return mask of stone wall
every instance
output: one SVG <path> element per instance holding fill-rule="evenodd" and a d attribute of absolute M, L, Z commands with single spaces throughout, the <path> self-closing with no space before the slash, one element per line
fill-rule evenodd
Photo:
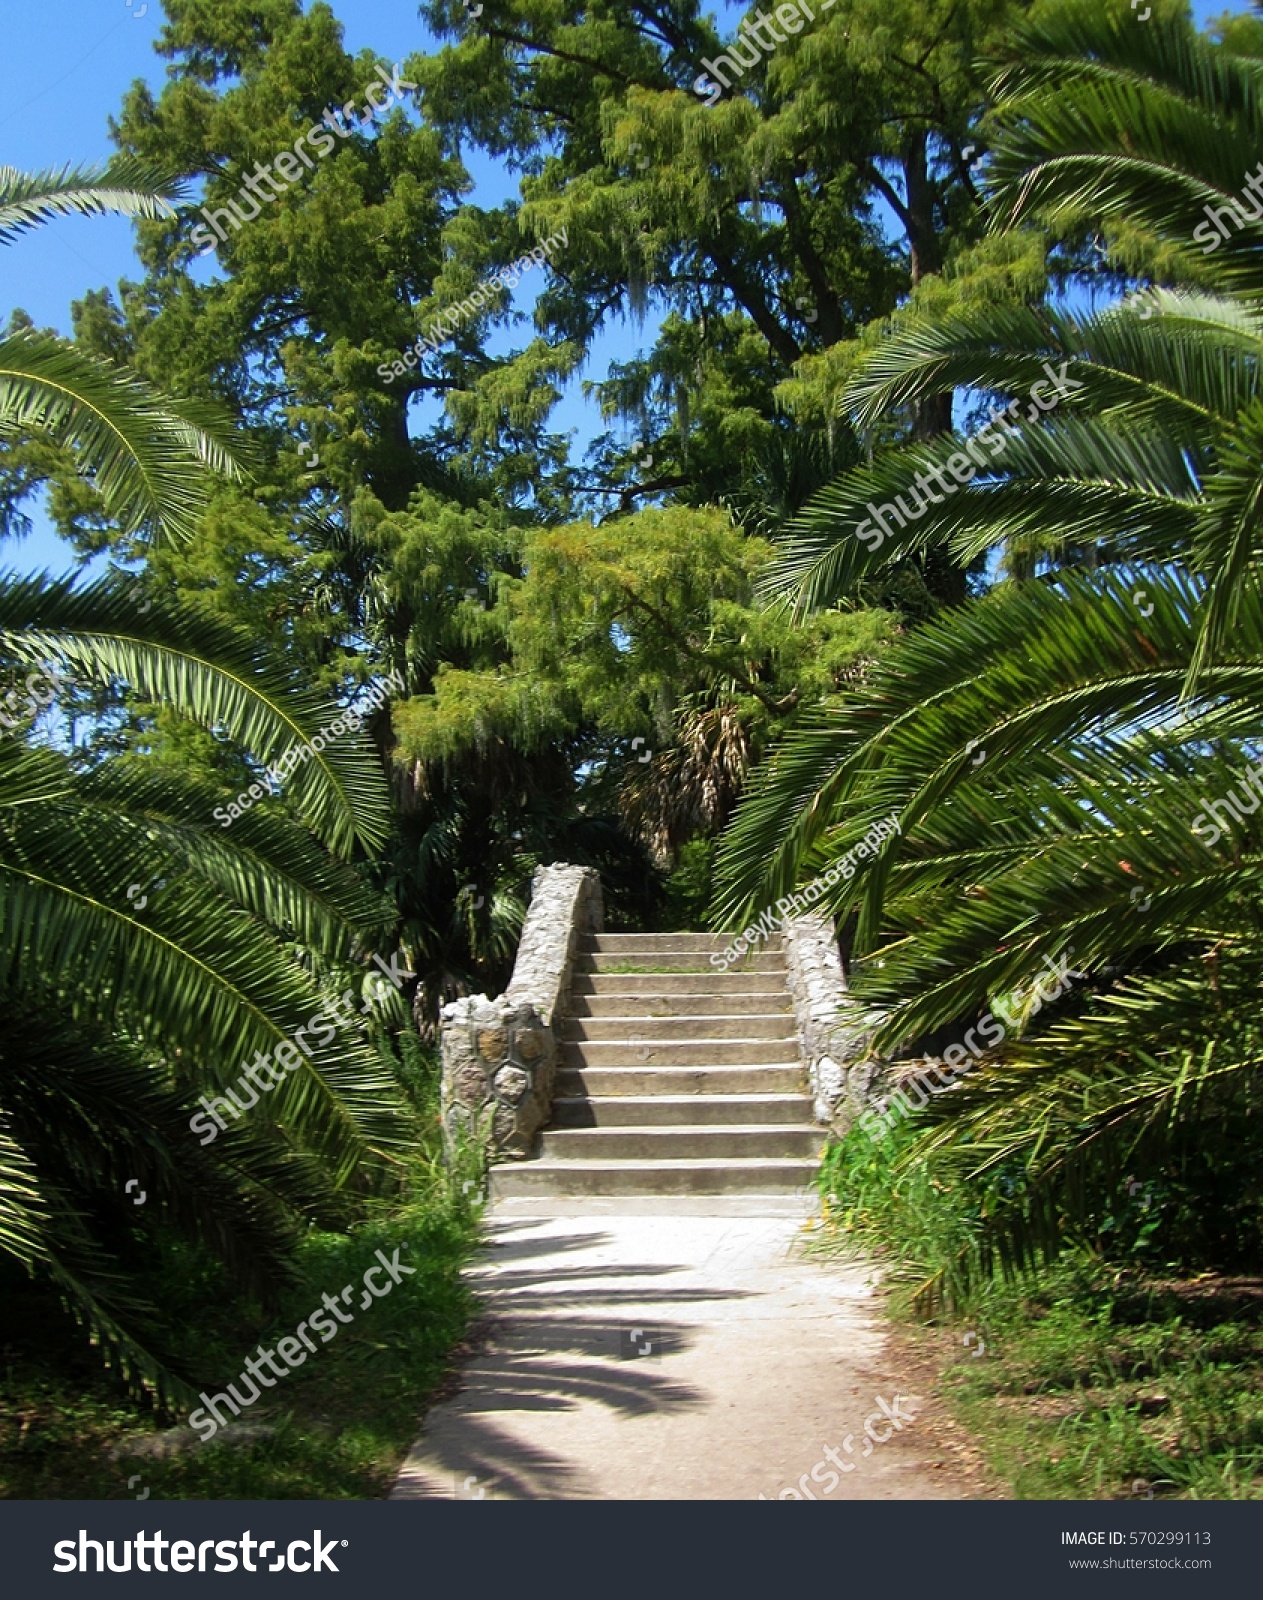
<path fill-rule="evenodd" d="M 578 934 L 603 932 L 603 901 L 599 875 L 595 869 L 558 864 L 537 868 L 533 881 L 531 902 L 525 919 L 513 974 L 506 992 L 506 998 L 533 1006 L 545 1023 L 551 1024 L 563 1011 L 570 990 L 573 962 Z"/>
<path fill-rule="evenodd" d="M 556 863 L 536 870 L 512 978 L 505 993 L 494 1000 L 479 994 L 446 1004 L 441 1010 L 442 1118 L 447 1143 L 469 1140 L 485 1150 L 489 1158 L 525 1159 L 532 1154 L 537 1132 L 549 1119 L 559 1047 L 559 1023 L 564 1017 L 578 935 L 603 929 L 603 906 L 599 876 L 594 870 Z"/>
<path fill-rule="evenodd" d="M 784 918 L 782 930 L 788 981 L 798 1029 L 801 1055 L 808 1070 L 816 1120 L 844 1132 L 868 1104 L 871 1086 L 880 1069 L 877 1061 L 867 1060 L 869 1032 L 864 1015 L 849 997 L 832 919 L 820 912 Z"/>

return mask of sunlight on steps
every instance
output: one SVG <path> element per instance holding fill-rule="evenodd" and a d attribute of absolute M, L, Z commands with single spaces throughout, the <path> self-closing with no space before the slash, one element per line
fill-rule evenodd
<path fill-rule="evenodd" d="M 550 1124 L 542 1133 L 537 1158 L 492 1167 L 490 1193 L 494 1199 L 517 1197 L 791 1194 L 807 1190 L 816 1169 L 825 1134 L 813 1122 L 778 934 L 728 972 L 718 972 L 709 959 L 727 946 L 727 936 L 693 933 L 599 934 L 580 938 Z"/>

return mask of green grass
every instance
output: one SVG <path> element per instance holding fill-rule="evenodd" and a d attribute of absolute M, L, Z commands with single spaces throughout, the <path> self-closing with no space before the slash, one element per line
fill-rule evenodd
<path fill-rule="evenodd" d="M 970 1284 L 948 1281 L 948 1301 L 932 1319 L 950 1356 L 944 1389 L 997 1476 L 1015 1498 L 1263 1498 L 1263 1278 L 1177 1274 L 1146 1258 L 1151 1244 L 1151 1222 L 1141 1206 L 1129 1230 L 1119 1229 L 1121 1260 L 1083 1249 L 1068 1252 L 1035 1276 Z M 875 1252 L 887 1266 L 894 1315 L 921 1322 L 915 1291 L 936 1275 L 944 1275 L 977 1228 L 991 1195 L 940 1181 L 926 1164 L 897 1165 L 913 1135 L 904 1129 L 876 1145 L 857 1129 L 829 1151 L 820 1175 L 827 1216 L 820 1248 Z"/>
<path fill-rule="evenodd" d="M 1037 1284 L 996 1285 L 981 1297 L 969 1322 L 986 1346 L 981 1359 L 963 1352 L 952 1373 L 951 1386 L 961 1417 L 971 1428 L 995 1470 L 1018 1498 L 1263 1498 L 1263 1284 L 1215 1280 L 1163 1282 L 1082 1259 L 1062 1261 Z"/>
<path fill-rule="evenodd" d="M 402 1041 L 397 1070 L 428 1134 L 415 1151 L 410 1180 L 391 1200 L 371 1202 L 364 1223 L 344 1234 L 310 1229 L 297 1248 L 295 1277 L 272 1314 L 229 1292 L 219 1264 L 155 1229 L 144 1288 L 157 1309 L 165 1357 L 196 1389 L 219 1393 L 242 1372 L 246 1357 L 294 1332 L 327 1292 L 337 1296 L 349 1282 L 357 1287 L 337 1333 L 241 1413 L 257 1436 L 240 1445 L 218 1435 L 203 1444 L 187 1428 L 187 1412 L 160 1418 L 112 1379 L 47 1284 L 27 1278 L 9 1258 L 0 1258 L 0 1498 L 129 1498 L 149 1489 L 149 1498 L 370 1498 L 384 1495 L 416 1433 L 428 1399 L 445 1374 L 468 1319 L 471 1303 L 461 1272 L 477 1241 L 479 1210 L 470 1161 L 444 1165 L 438 1133 L 438 1057 L 409 1036 Z M 416 1270 L 365 1309 L 358 1305 L 362 1275 L 379 1249 Z M 185 1436 L 178 1454 L 120 1454 L 168 1442 L 181 1425 Z"/>
<path fill-rule="evenodd" d="M 350 1281 L 358 1286 L 349 1308 L 355 1318 L 242 1414 L 242 1420 L 270 1431 L 240 1447 L 217 1436 L 167 1458 L 109 1459 L 110 1448 L 153 1440 L 165 1423 L 118 1391 L 48 1290 L 19 1280 L 0 1283 L 0 1495 L 21 1498 L 127 1498 L 149 1487 L 149 1498 L 366 1498 L 384 1495 L 416 1430 L 426 1399 L 441 1379 L 468 1317 L 468 1293 L 459 1273 L 476 1237 L 476 1214 L 461 1196 L 434 1182 L 411 1203 L 349 1234 L 310 1233 L 299 1249 L 300 1284 L 285 1292 L 281 1314 L 263 1321 L 249 1304 L 215 1302 L 215 1274 L 208 1264 L 170 1259 L 154 1264 L 168 1290 L 167 1315 L 182 1326 L 172 1341 L 198 1386 L 220 1391 L 241 1372 L 246 1356 L 295 1330 L 327 1289 L 334 1296 Z M 359 1279 L 379 1247 L 417 1270 L 364 1310 L 357 1305 Z M 165 1420 L 166 1427 L 187 1422 L 183 1415 Z"/>
<path fill-rule="evenodd" d="M 696 973 L 715 970 L 709 967 L 682 968 L 676 965 L 653 964 L 638 962 L 621 961 L 621 962 L 605 964 L 593 970 L 598 974 L 618 973 L 623 974 L 679 974 Z"/>

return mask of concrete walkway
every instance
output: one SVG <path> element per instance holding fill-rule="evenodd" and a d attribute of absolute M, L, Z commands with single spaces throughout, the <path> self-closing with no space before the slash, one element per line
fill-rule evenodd
<path fill-rule="evenodd" d="M 915 1372 L 894 1353 L 869 1272 L 860 1266 L 805 1258 L 803 1211 L 779 1216 L 734 1214 L 732 1204 L 676 1201 L 665 1215 L 614 1198 L 583 1201 L 581 1216 L 557 1202 L 549 1215 L 521 1215 L 504 1201 L 489 1214 L 487 1247 L 471 1270 L 484 1316 L 455 1393 L 433 1406 L 390 1498 L 705 1499 L 759 1498 L 872 1499 L 961 1498 L 975 1491 L 934 1435 L 938 1402 L 929 1397 L 924 1363 Z M 686 1214 L 692 1209 L 727 1209 L 726 1215 Z"/>

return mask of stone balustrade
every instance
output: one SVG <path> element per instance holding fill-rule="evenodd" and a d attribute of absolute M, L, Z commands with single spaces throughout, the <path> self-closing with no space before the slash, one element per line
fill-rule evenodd
<path fill-rule="evenodd" d="M 873 1081 L 881 1065 L 868 1057 L 870 1024 L 848 994 L 832 918 L 820 912 L 811 912 L 783 919 L 782 932 L 788 982 L 798 1030 L 802 1057 L 808 1071 L 815 1118 L 843 1133 L 868 1105 Z"/>
<path fill-rule="evenodd" d="M 599 875 L 594 869 L 558 864 L 538 867 L 511 980 L 504 994 L 494 999 L 479 994 L 447 1003 L 441 1010 L 442 1120 L 448 1145 L 461 1141 L 476 1143 L 492 1159 L 525 1159 L 532 1154 L 537 1132 L 549 1120 L 559 1048 L 559 1033 L 579 935 L 603 931 L 603 905 Z"/>

